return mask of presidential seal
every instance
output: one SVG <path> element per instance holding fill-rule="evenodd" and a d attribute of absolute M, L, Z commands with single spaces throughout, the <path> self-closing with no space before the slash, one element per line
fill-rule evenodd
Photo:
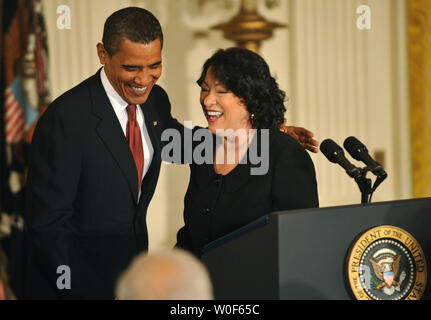
<path fill-rule="evenodd" d="M 360 300 L 400 300 L 404 299 L 413 300 L 417 300 L 421 298 L 425 289 L 427 273 L 425 256 L 419 244 L 412 235 L 402 229 L 392 226 L 378 226 L 365 232 L 355 241 L 350 250 L 347 259 L 347 270 L 348 282 L 354 296 Z"/>

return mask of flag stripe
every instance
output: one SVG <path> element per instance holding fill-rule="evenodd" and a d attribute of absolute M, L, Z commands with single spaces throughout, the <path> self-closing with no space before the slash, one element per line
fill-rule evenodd
<path fill-rule="evenodd" d="M 25 129 L 25 123 L 23 120 L 17 128 L 16 128 L 15 132 L 12 136 L 11 139 L 12 143 L 19 142 L 21 139 L 24 133 Z"/>
<path fill-rule="evenodd" d="M 8 99 L 13 96 L 13 94 L 11 90 L 9 89 L 8 88 L 5 92 L 5 96 L 7 100 Z"/>
<path fill-rule="evenodd" d="M 9 136 L 13 130 L 14 131 L 16 128 L 17 127 L 22 125 L 20 124 L 25 122 L 24 121 L 23 114 L 22 113 L 18 113 L 16 117 L 15 116 L 14 121 L 8 124 L 6 124 L 6 136 Z"/>
<path fill-rule="evenodd" d="M 18 112 L 22 109 L 19 106 L 17 101 L 13 101 L 12 103 L 6 106 L 5 119 L 6 124 L 11 121 L 10 119 Z"/>
<path fill-rule="evenodd" d="M 22 117 L 22 113 L 19 108 L 16 108 L 12 114 L 8 117 L 6 123 L 5 122 L 6 132 L 12 127 L 13 127 L 19 118 Z"/>
<path fill-rule="evenodd" d="M 20 107 L 16 104 L 15 112 L 13 113 L 12 117 L 10 117 L 9 121 L 7 121 L 5 125 L 6 135 L 5 133 L 7 143 L 13 143 L 17 141 L 17 138 L 20 139 L 24 130 L 24 125 L 25 125 L 23 112 L 22 111 Z"/>
<path fill-rule="evenodd" d="M 15 127 L 15 129 L 11 134 L 9 140 L 10 138 L 10 143 L 15 143 L 20 141 L 24 133 L 25 125 L 24 121 L 23 121 L 19 123 L 19 126 Z M 6 138 L 7 140 L 7 137 Z"/>
<path fill-rule="evenodd" d="M 9 92 L 6 91 L 5 98 L 6 96 L 6 99 L 5 104 L 7 105 L 16 100 L 13 94 L 10 90 L 8 90 Z"/>
<path fill-rule="evenodd" d="M 4 117 L 5 123 L 5 137 L 7 143 L 13 143 L 17 142 L 21 139 L 25 129 L 24 113 L 22 109 L 10 88 L 5 91 L 5 96 L 6 100 Z"/>
<path fill-rule="evenodd" d="M 21 138 L 24 132 L 25 125 L 24 121 L 20 121 L 12 130 L 9 134 L 6 135 L 6 139 L 8 142 L 9 143 L 13 143 L 18 142 Z"/>

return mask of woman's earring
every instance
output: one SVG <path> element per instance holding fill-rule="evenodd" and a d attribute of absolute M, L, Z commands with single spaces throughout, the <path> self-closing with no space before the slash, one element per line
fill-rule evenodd
<path fill-rule="evenodd" d="M 253 114 L 251 114 L 250 119 L 251 124 L 254 129 L 255 121 L 255 115 Z"/>

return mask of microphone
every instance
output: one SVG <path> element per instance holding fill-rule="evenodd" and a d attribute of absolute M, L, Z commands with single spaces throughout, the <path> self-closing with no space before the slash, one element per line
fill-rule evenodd
<path fill-rule="evenodd" d="M 384 171 L 383 167 L 370 156 L 367 149 L 365 145 L 356 138 L 352 136 L 347 138 L 344 142 L 344 147 L 355 160 L 361 161 L 365 163 L 369 167 L 373 174 L 383 179 L 387 177 L 387 173 Z"/>
<path fill-rule="evenodd" d="M 326 139 L 321 143 L 320 150 L 330 162 L 338 164 L 344 168 L 347 174 L 351 177 L 356 179 L 360 177 L 362 173 L 360 169 L 351 164 L 349 160 L 344 156 L 344 152 L 342 148 L 336 143 L 331 139 Z"/>

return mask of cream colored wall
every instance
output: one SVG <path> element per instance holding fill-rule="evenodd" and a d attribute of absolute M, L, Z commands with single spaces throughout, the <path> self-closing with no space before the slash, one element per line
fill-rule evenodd
<path fill-rule="evenodd" d="M 390 177 L 375 194 L 375 200 L 387 200 L 410 197 L 408 158 L 398 151 L 401 144 L 403 150 L 409 149 L 408 138 L 404 132 L 407 118 L 405 98 L 406 84 L 402 79 L 405 74 L 402 33 L 404 11 L 403 0 L 281 0 L 279 8 L 268 10 L 260 3 L 260 12 L 269 19 L 290 24 L 290 29 L 276 30 L 274 38 L 262 44 L 261 53 L 278 79 L 281 88 L 287 92 L 290 99 L 287 116 L 289 122 L 307 127 L 314 131 L 320 141 L 329 136 L 341 144 L 347 135 L 356 135 L 364 140 L 371 151 L 383 149 L 387 156 L 387 166 Z M 47 24 L 50 53 L 50 74 L 53 99 L 95 72 L 100 67 L 96 53 L 96 43 L 101 40 L 104 20 L 114 11 L 128 5 L 142 6 L 153 12 L 159 19 L 164 29 L 165 39 L 163 54 L 163 75 L 159 82 L 168 92 L 173 106 L 173 114 L 181 121 L 192 121 L 193 125 L 206 125 L 198 102 L 199 90 L 195 83 L 203 63 L 217 48 L 232 46 L 230 42 L 224 39 L 219 31 L 207 31 L 210 26 L 230 18 L 236 12 L 237 6 L 226 12 L 213 3 L 199 12 L 195 0 L 43 0 Z M 183 197 L 187 188 L 189 169 L 185 166 L 163 164 L 157 189 L 148 211 L 150 250 L 172 246 L 175 242 L 175 235 L 182 222 Z M 318 174 L 320 200 L 323 205 L 358 203 L 359 194 L 353 181 L 349 180 L 341 169 L 330 163 L 320 154 L 312 155 Z M 356 23 L 355 6 L 365 3 L 371 4 L 373 15 L 373 26 L 371 31 L 359 32 L 350 27 Z M 64 4 L 71 7 L 72 21 L 70 30 L 60 30 L 56 28 L 57 7 Z M 357 114 L 364 113 L 357 121 L 349 122 L 348 117 L 352 110 Z M 371 120 L 369 114 L 377 112 L 386 120 L 376 122 Z M 206 31 L 205 35 L 195 36 L 198 31 Z M 352 68 L 359 73 L 351 74 Z"/>
<path fill-rule="evenodd" d="M 341 145 L 348 136 L 355 136 L 368 146 L 371 156 L 377 151 L 383 152 L 385 156 L 385 168 L 388 173 L 388 178 L 375 193 L 373 201 L 393 200 L 411 197 L 410 151 L 408 121 L 406 34 L 406 2 L 401 0 L 294 0 L 289 2 L 290 37 L 291 62 L 290 67 L 293 113 L 295 123 L 299 123 L 316 132 L 321 141 L 327 138 L 331 138 Z M 312 155 L 317 171 L 321 206 L 356 204 L 361 201 L 357 186 L 340 167 L 327 161 L 322 155 Z M 359 16 L 356 12 L 356 8 L 361 5 L 368 5 L 371 10 L 371 30 L 361 30 L 357 28 L 356 21 Z M 352 159 L 353 164 L 361 167 L 361 164 Z"/>

